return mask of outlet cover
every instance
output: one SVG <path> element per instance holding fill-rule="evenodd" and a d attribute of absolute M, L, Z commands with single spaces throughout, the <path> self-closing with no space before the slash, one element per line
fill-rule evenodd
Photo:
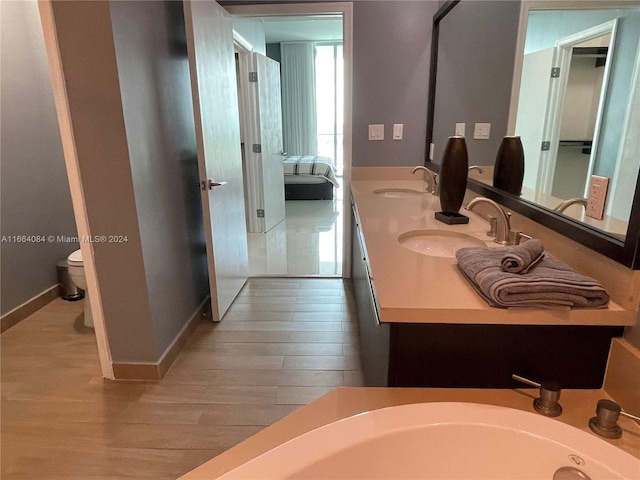
<path fill-rule="evenodd" d="M 592 175 L 589 190 L 589 195 L 587 199 L 587 204 L 585 212 L 586 216 L 600 220 L 604 219 L 604 212 L 610 178 Z"/>
<path fill-rule="evenodd" d="M 456 123 L 455 126 L 455 135 L 458 136 L 465 136 L 466 124 L 464 123 Z"/>
<path fill-rule="evenodd" d="M 375 141 L 384 140 L 384 124 L 370 124 L 368 128 L 369 128 L 369 134 L 368 139 L 371 141 Z"/>
<path fill-rule="evenodd" d="M 395 140 L 402 140 L 403 138 L 403 124 L 394 124 L 393 127 L 393 134 L 392 139 Z"/>
<path fill-rule="evenodd" d="M 491 123 L 475 123 L 474 134 L 474 139 L 489 139 L 490 137 Z"/>

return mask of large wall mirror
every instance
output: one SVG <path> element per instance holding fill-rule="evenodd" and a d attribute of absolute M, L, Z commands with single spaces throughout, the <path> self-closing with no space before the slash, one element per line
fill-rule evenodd
<path fill-rule="evenodd" d="M 640 234 L 640 6 L 636 1 L 491 1 L 454 0 L 445 3 L 435 16 L 427 139 L 430 147 L 426 165 L 437 171 L 447 138 L 465 129 L 470 164 L 480 167 L 470 170 L 468 187 L 510 208 L 632 268 L 639 269 L 638 247 Z M 493 187 L 493 165 L 500 142 L 505 135 L 520 135 L 525 153 L 525 170 L 521 195 L 517 196 Z M 598 211 L 586 199 L 595 193 L 605 197 L 604 207 Z M 476 138 L 477 123 L 490 125 L 489 138 Z"/>

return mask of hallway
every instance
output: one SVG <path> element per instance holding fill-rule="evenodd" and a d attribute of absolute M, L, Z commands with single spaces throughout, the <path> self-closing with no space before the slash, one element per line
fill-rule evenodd
<path fill-rule="evenodd" d="M 179 476 L 339 385 L 358 386 L 363 383 L 358 354 L 357 324 L 351 290 L 341 279 L 279 279 L 251 278 L 221 323 L 215 325 L 205 318 L 164 379 L 159 382 L 114 382 L 101 379 L 95 337 L 81 328 L 82 304 L 57 300 L 2 334 L 2 478 L 99 479 L 130 477 L 160 480 Z"/>

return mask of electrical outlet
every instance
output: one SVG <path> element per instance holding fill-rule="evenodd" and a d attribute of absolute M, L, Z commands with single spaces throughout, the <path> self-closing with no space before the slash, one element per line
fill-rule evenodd
<path fill-rule="evenodd" d="M 368 138 L 370 141 L 374 141 L 384 140 L 384 124 L 371 124 L 367 127 L 369 128 L 369 133 Z"/>
<path fill-rule="evenodd" d="M 587 199 L 587 204 L 585 212 L 586 216 L 600 220 L 604 219 L 604 212 L 609 183 L 610 178 L 592 175 L 589 190 L 589 195 Z"/>
<path fill-rule="evenodd" d="M 456 123 L 455 126 L 455 135 L 458 136 L 465 136 L 466 124 L 464 123 Z"/>
<path fill-rule="evenodd" d="M 434 143 L 430 143 L 429 150 L 429 160 L 433 161 L 434 159 L 434 155 L 435 145 Z"/>

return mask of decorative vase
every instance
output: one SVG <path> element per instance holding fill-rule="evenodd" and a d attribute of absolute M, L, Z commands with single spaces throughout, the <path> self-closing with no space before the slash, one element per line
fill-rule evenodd
<path fill-rule="evenodd" d="M 442 164 L 440 170 L 440 202 L 443 216 L 450 219 L 450 221 L 443 220 L 442 215 L 435 217 L 446 223 L 464 223 L 468 222 L 468 217 L 457 213 L 462 205 L 467 185 L 468 169 L 468 154 L 464 136 L 454 136 L 449 138 L 443 154 Z"/>
<path fill-rule="evenodd" d="M 520 136 L 505 136 L 501 143 L 496 157 L 493 180 L 494 187 L 517 196 L 521 195 L 524 172 L 524 152 Z"/>

